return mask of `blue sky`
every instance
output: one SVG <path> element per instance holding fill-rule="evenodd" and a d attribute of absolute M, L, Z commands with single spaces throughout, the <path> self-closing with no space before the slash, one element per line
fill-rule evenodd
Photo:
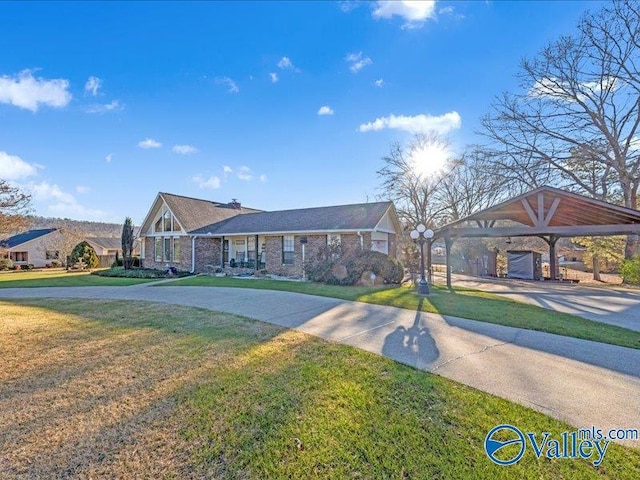
<path fill-rule="evenodd" d="M 379 192 L 377 172 L 392 142 L 407 142 L 416 131 L 434 128 L 449 136 L 455 149 L 478 140 L 479 118 L 486 113 L 494 96 L 517 87 L 514 74 L 522 57 L 534 55 L 550 40 L 573 31 L 582 11 L 599 6 L 597 2 L 406 2 L 321 2 L 136 2 L 0 3 L 0 176 L 32 191 L 35 214 L 120 223 L 128 215 L 139 225 L 159 190 L 218 201 L 240 200 L 243 205 L 270 210 L 373 201 Z"/>

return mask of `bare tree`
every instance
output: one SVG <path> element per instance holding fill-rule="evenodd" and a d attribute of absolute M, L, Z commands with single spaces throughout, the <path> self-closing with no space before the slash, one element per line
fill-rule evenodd
<path fill-rule="evenodd" d="M 422 223 L 428 226 L 433 226 L 442 214 L 442 206 L 437 204 L 435 200 L 436 191 L 442 182 L 448 167 L 443 165 L 444 169 L 439 169 L 428 163 L 432 161 L 429 154 L 434 153 L 440 156 L 445 155 L 448 150 L 448 141 L 434 132 L 423 134 L 417 134 L 406 147 L 398 143 L 392 145 L 389 154 L 383 157 L 384 167 L 377 172 L 382 181 L 381 188 L 383 197 L 394 201 L 400 219 L 411 225 Z"/>
<path fill-rule="evenodd" d="M 493 174 L 490 169 L 491 163 L 487 160 L 485 151 L 477 147 L 469 147 L 453 165 L 440 184 L 435 194 L 435 201 L 441 214 L 440 223 L 446 223 L 463 218 L 477 211 L 490 207 L 507 198 L 510 192 L 508 183 L 504 183 L 501 177 Z"/>
<path fill-rule="evenodd" d="M 0 238 L 18 232 L 27 228 L 29 224 L 29 220 L 27 216 L 30 212 L 30 208 L 31 196 L 17 187 L 12 185 L 4 180 L 0 179 Z"/>
<path fill-rule="evenodd" d="M 520 92 L 506 93 L 494 100 L 490 113 L 483 118 L 484 134 L 492 141 L 494 166 L 508 178 L 532 187 L 545 183 L 565 186 L 599 198 L 617 188 L 625 207 L 637 208 L 640 181 L 640 76 L 637 71 L 640 60 L 640 13 L 635 2 L 615 1 L 596 13 L 587 12 L 580 21 L 576 35 L 561 37 L 547 45 L 535 58 L 523 60 L 519 74 Z M 598 172 L 599 179 L 584 174 L 585 159 L 589 163 L 591 173 Z M 633 252 L 633 240 L 629 239 L 625 253 L 628 258 Z"/>
<path fill-rule="evenodd" d="M 84 240 L 86 235 L 84 231 L 71 225 L 67 225 L 61 223 L 56 226 L 58 229 L 57 235 L 50 235 L 48 240 L 44 246 L 45 250 L 49 252 L 57 252 L 58 258 L 62 263 L 63 265 L 67 266 L 67 259 L 70 257 L 74 247 Z"/>

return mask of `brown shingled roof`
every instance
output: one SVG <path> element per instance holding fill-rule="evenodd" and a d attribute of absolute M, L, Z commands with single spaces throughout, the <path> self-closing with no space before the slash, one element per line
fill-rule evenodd
<path fill-rule="evenodd" d="M 306 232 L 319 231 L 344 231 L 373 230 L 389 208 L 393 205 L 392 202 L 376 202 L 370 203 L 309 208 L 268 212 L 262 212 L 232 217 L 222 222 L 209 225 L 192 232 L 198 234 L 224 235 L 258 233 Z"/>
<path fill-rule="evenodd" d="M 242 207 L 239 209 L 230 204 L 217 202 L 172 194 L 163 192 L 158 193 L 173 213 L 185 231 L 191 232 L 211 224 L 220 222 L 224 220 L 240 214 L 253 213 L 259 212 L 259 210 Z"/>

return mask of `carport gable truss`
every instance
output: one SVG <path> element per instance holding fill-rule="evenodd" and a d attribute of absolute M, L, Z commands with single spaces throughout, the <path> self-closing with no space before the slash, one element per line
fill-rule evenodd
<path fill-rule="evenodd" d="M 444 226 L 434 231 L 434 238 L 444 238 L 447 249 L 447 256 L 449 261 L 449 251 L 454 239 L 462 237 L 501 237 L 536 236 L 544 239 L 550 245 L 550 267 L 552 278 L 556 279 L 555 244 L 559 237 L 619 235 L 640 234 L 640 211 L 616 205 L 552 187 L 543 186 Z M 448 274 L 448 284 L 450 287 L 450 278 Z"/>

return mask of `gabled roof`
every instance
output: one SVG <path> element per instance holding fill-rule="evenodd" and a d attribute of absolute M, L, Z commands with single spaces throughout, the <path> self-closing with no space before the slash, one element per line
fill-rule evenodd
<path fill-rule="evenodd" d="M 192 232 L 196 234 L 229 235 L 243 234 L 336 231 L 372 231 L 388 210 L 393 208 L 392 202 L 376 202 L 370 203 L 309 208 L 269 212 L 251 213 L 236 216 L 219 223 L 209 225 Z"/>
<path fill-rule="evenodd" d="M 549 186 L 543 186 L 489 208 L 480 211 L 444 226 L 436 230 L 436 236 L 442 236 L 448 233 L 461 236 L 528 236 L 545 235 L 568 236 L 597 235 L 620 235 L 640 232 L 640 211 L 613 204 Z M 496 221 L 511 222 L 513 226 L 494 226 Z M 475 223 L 477 228 L 469 227 Z"/>
<path fill-rule="evenodd" d="M 4 240 L 0 241 L 0 246 L 7 248 L 12 248 L 27 242 L 38 238 L 48 234 L 56 230 L 56 228 L 50 228 L 44 229 L 31 230 L 8 238 Z"/>
<path fill-rule="evenodd" d="M 141 232 L 146 232 L 151 226 L 146 224 L 151 221 L 149 216 L 155 209 L 158 201 L 162 200 L 168 207 L 176 218 L 178 222 L 185 231 L 189 233 L 211 224 L 220 222 L 231 217 L 241 214 L 259 212 L 260 210 L 252 209 L 244 207 L 238 208 L 231 204 L 218 202 L 172 194 L 164 192 L 160 192 L 149 213 L 142 226 Z"/>
<path fill-rule="evenodd" d="M 86 240 L 87 242 L 92 243 L 104 249 L 113 250 L 115 249 L 120 250 L 122 245 L 121 238 L 113 237 L 87 237 Z"/>

